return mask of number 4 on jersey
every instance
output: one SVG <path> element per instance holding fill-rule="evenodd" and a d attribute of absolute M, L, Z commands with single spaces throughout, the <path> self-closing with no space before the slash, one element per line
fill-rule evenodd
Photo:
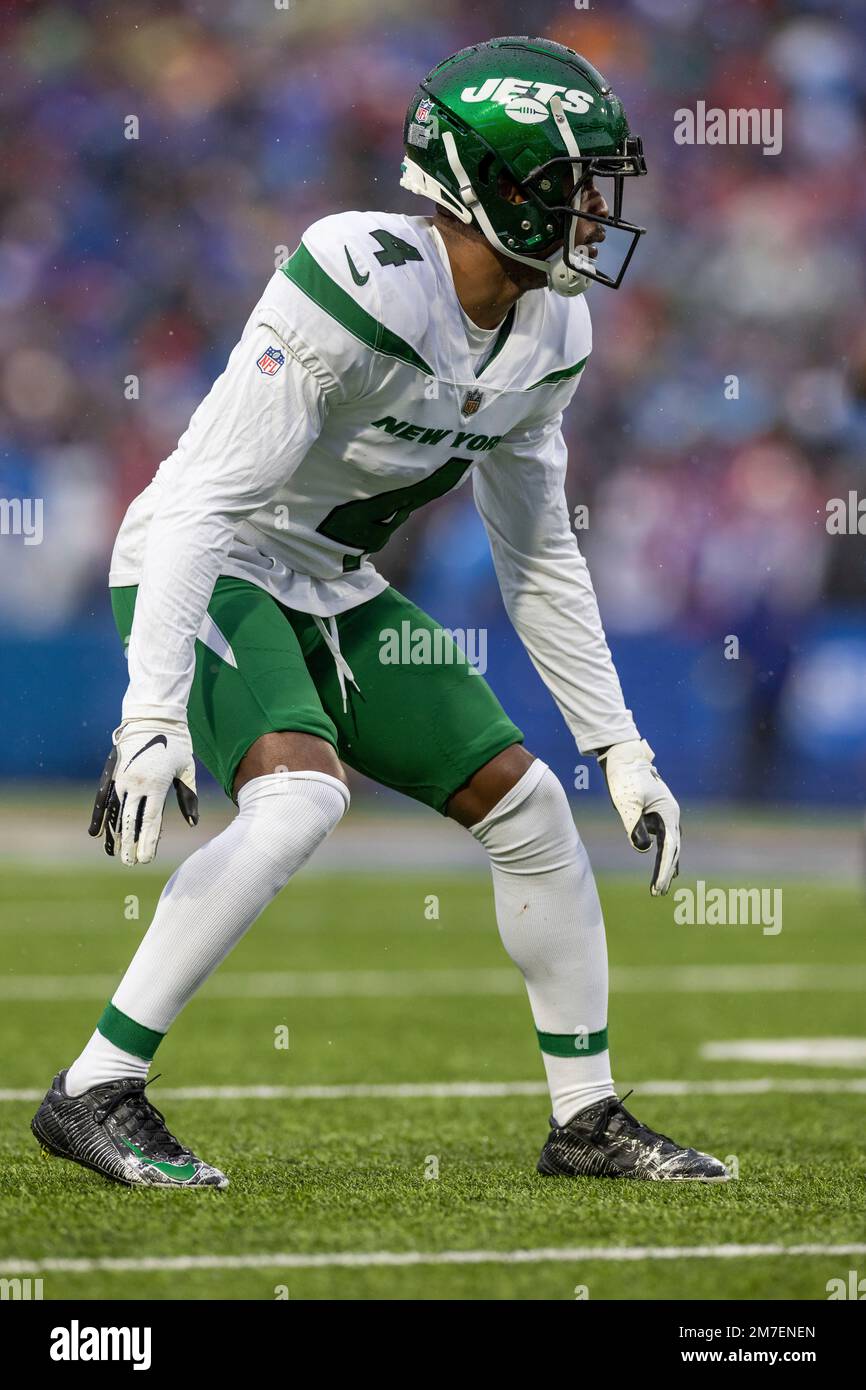
<path fill-rule="evenodd" d="M 379 229 L 369 233 L 379 244 L 382 249 L 375 253 L 375 257 L 382 266 L 394 266 L 399 267 L 410 261 L 419 261 L 423 260 L 421 253 L 408 242 L 383 229 Z"/>
<path fill-rule="evenodd" d="M 360 568 L 365 554 L 378 552 L 414 510 L 456 488 L 471 464 L 472 458 L 454 456 L 438 469 L 417 482 L 370 497 L 339 504 L 333 508 L 316 529 L 321 534 L 342 545 L 362 551 L 361 555 L 344 555 L 342 572 L 349 573 Z"/>

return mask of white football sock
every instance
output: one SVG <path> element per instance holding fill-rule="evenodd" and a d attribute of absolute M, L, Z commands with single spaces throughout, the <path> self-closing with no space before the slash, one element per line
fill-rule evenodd
<path fill-rule="evenodd" d="M 337 779 L 319 772 L 289 772 L 261 776 L 250 781 L 238 792 L 238 815 L 222 833 L 205 845 L 180 866 L 163 891 L 152 922 L 95 1033 L 67 1073 L 66 1088 L 73 1095 L 110 1080 L 128 1076 L 145 1077 L 156 1047 L 176 1016 L 270 902 L 337 825 L 349 805 L 349 790 Z"/>
<path fill-rule="evenodd" d="M 109 1081 L 135 1077 L 145 1081 L 151 1064 L 151 1059 L 142 1059 L 110 1042 L 97 1028 L 93 1033 L 79 1056 L 68 1069 L 65 1080 L 65 1090 L 68 1095 L 79 1095 L 93 1086 Z"/>
<path fill-rule="evenodd" d="M 585 1107 L 615 1093 L 607 1044 L 607 955 L 602 911 L 588 857 L 576 830 L 564 789 L 546 764 L 536 759 L 521 779 L 471 832 L 490 853 L 497 919 L 503 946 L 524 976 L 547 1075 L 554 1118 L 561 1125 Z"/>

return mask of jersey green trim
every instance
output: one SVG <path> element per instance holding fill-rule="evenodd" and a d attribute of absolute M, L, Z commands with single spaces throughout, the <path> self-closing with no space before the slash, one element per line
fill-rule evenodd
<path fill-rule="evenodd" d="M 592 1033 L 573 1033 L 564 1035 L 546 1033 L 536 1030 L 541 1050 L 549 1055 L 560 1057 L 594 1056 L 608 1049 L 608 1031 L 606 1027 L 600 1031 Z"/>
<path fill-rule="evenodd" d="M 389 330 L 364 309 L 336 282 L 325 272 L 302 242 L 294 254 L 282 268 L 282 272 L 310 299 L 339 323 L 356 338 L 375 351 L 398 359 L 432 377 L 433 371 L 408 343 Z"/>
<path fill-rule="evenodd" d="M 566 368 L 556 372 L 551 373 L 540 380 L 534 383 L 527 389 L 532 390 L 542 386 L 555 384 L 574 377 L 578 375 L 583 369 L 588 360 L 588 356 L 572 367 Z"/>
<path fill-rule="evenodd" d="M 514 323 L 516 312 L 516 305 L 512 305 L 499 330 L 492 352 L 484 364 L 476 374 L 476 380 L 483 374 L 501 352 L 509 337 Z"/>

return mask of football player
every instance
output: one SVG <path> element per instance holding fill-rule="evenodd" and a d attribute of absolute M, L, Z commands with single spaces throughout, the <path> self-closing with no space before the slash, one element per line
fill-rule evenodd
<path fill-rule="evenodd" d="M 194 752 L 239 808 L 230 826 L 191 856 L 168 881 L 146 935 L 80 1056 L 55 1078 L 32 1123 L 43 1147 L 125 1184 L 224 1187 L 229 1179 L 176 1140 L 144 1091 L 151 1059 L 176 1016 L 265 908 L 338 825 L 349 806 L 346 765 L 464 825 L 488 853 L 500 936 L 525 981 L 550 1090 L 552 1119 L 537 1169 L 547 1175 L 721 1181 L 725 1165 L 640 1123 L 616 1097 L 608 1051 L 606 943 L 599 894 L 564 791 L 461 652 L 427 664 L 380 660 L 382 633 L 393 629 L 448 642 L 438 624 L 389 585 L 370 559 L 416 508 L 471 480 L 508 614 L 583 754 L 595 753 L 634 849 L 656 851 L 650 892 L 665 895 L 679 866 L 679 810 L 624 702 L 565 501 L 566 454 L 560 425 L 592 351 L 587 286 L 618 286 L 642 230 L 622 218 L 624 182 L 647 172 L 641 146 L 609 84 L 584 57 L 547 39 L 503 38 L 466 48 L 434 69 L 416 91 L 406 117 L 401 185 L 435 204 L 434 216 L 342 211 L 313 224 L 258 301 L 229 360 L 172 454 L 127 512 L 114 549 L 109 580 L 118 633 L 128 645 L 129 683 L 90 828 L 126 866 L 153 860 L 171 787 L 188 822 L 197 822 Z M 611 227 L 626 235 L 627 253 L 616 273 L 600 270 L 597 245 Z"/>

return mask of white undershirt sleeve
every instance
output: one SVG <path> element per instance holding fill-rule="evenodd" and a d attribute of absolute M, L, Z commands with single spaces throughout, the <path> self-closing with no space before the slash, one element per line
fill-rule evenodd
<path fill-rule="evenodd" d="M 175 453 L 159 468 L 158 499 L 149 527 L 129 649 L 129 685 L 123 704 L 123 719 L 153 717 L 184 721 L 195 661 L 195 641 L 237 524 L 265 505 L 290 477 L 320 433 L 326 413 L 327 393 L 322 384 L 276 335 L 273 326 L 250 325 L 233 351 L 225 370 L 196 411 Z M 256 365 L 270 347 L 284 353 L 285 361 L 273 376 Z"/>
<path fill-rule="evenodd" d="M 505 608 L 535 667 L 556 702 L 582 753 L 639 736 L 631 712 L 627 709 L 605 637 L 590 575 L 571 526 L 564 492 L 567 452 L 561 433 L 561 413 L 534 427 L 511 433 L 474 471 L 475 501 L 486 529 Z"/>

